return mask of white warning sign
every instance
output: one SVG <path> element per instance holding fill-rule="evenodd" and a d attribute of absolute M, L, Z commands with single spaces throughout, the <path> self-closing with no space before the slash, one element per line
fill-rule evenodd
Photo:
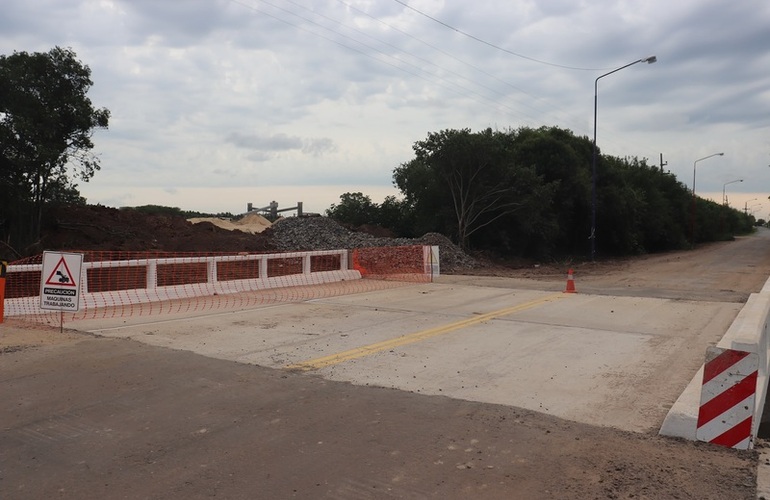
<path fill-rule="evenodd" d="M 79 298 L 81 273 L 83 254 L 55 252 L 45 251 L 43 255 L 43 267 L 41 277 L 40 304 L 41 309 L 66 311 L 75 312 L 79 310 L 80 302 Z"/>

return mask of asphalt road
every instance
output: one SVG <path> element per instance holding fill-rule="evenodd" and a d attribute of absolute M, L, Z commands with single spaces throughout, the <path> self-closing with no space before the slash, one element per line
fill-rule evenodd
<path fill-rule="evenodd" d="M 81 323 L 97 335 L 136 340 L 147 344 L 194 352 L 202 355 L 278 369 L 305 371 L 327 379 L 522 408 L 582 422 L 641 432 L 658 430 L 665 414 L 702 363 L 705 350 L 692 347 L 717 342 L 741 307 L 731 302 L 696 301 L 536 291 L 442 283 L 428 283 L 252 309 L 168 320 L 154 318 L 105 328 L 96 320 Z"/>

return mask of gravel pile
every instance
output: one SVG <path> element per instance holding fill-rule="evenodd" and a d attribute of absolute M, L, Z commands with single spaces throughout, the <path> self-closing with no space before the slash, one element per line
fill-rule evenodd
<path fill-rule="evenodd" d="M 439 245 L 440 265 L 442 271 L 449 272 L 455 272 L 480 267 L 479 263 L 473 258 L 466 254 L 446 237 L 437 233 L 428 233 L 419 238 L 386 238 L 373 236 L 369 234 L 351 231 L 343 227 L 333 220 L 325 217 L 291 217 L 277 220 L 269 230 L 273 244 L 280 251 L 330 250 L 337 249 L 382 246 L 429 245 Z"/>

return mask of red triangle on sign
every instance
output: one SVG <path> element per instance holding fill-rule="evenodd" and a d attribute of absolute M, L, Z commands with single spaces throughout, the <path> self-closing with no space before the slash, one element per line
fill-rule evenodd
<path fill-rule="evenodd" d="M 46 285 L 77 287 L 77 284 L 73 282 L 72 274 L 67 265 L 65 258 L 62 256 L 51 274 L 45 282 Z"/>

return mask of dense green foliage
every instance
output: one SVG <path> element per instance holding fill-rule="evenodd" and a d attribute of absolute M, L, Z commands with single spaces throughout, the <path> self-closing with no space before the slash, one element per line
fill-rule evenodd
<path fill-rule="evenodd" d="M 39 240 L 43 206 L 55 202 L 84 203 L 72 178 L 88 181 L 100 167 L 98 158 L 91 154 L 93 129 L 108 127 L 109 111 L 105 109 L 95 109 L 87 95 L 92 84 L 90 69 L 79 61 L 71 50 L 57 47 L 45 53 L 14 52 L 11 56 L 0 55 L 0 192 L 0 241 L 6 249 L 16 248 L 21 249 Z"/>
<path fill-rule="evenodd" d="M 380 215 L 378 206 L 372 202 L 370 197 L 359 192 L 353 193 L 345 193 L 340 196 L 340 203 L 332 205 L 326 212 L 327 216 L 354 226 L 359 226 L 367 224 L 374 224 L 379 222 Z"/>
<path fill-rule="evenodd" d="M 448 235 L 464 248 L 491 251 L 500 255 L 545 259 L 589 255 L 592 201 L 592 142 L 588 139 L 556 127 L 502 131 L 447 130 L 429 134 L 427 139 L 414 144 L 415 157 L 394 170 L 394 182 L 403 195 L 402 201 L 391 197 L 378 206 L 362 193 L 344 193 L 341 202 L 327 210 L 328 216 L 352 225 L 379 224 L 403 236 L 412 236 L 432 231 Z M 598 255 L 617 256 L 685 248 L 695 243 L 725 239 L 752 231 L 754 218 L 734 209 L 692 196 L 688 188 L 671 174 L 649 165 L 643 160 L 604 156 L 599 153 L 597 164 L 597 201 L 596 246 Z"/>

